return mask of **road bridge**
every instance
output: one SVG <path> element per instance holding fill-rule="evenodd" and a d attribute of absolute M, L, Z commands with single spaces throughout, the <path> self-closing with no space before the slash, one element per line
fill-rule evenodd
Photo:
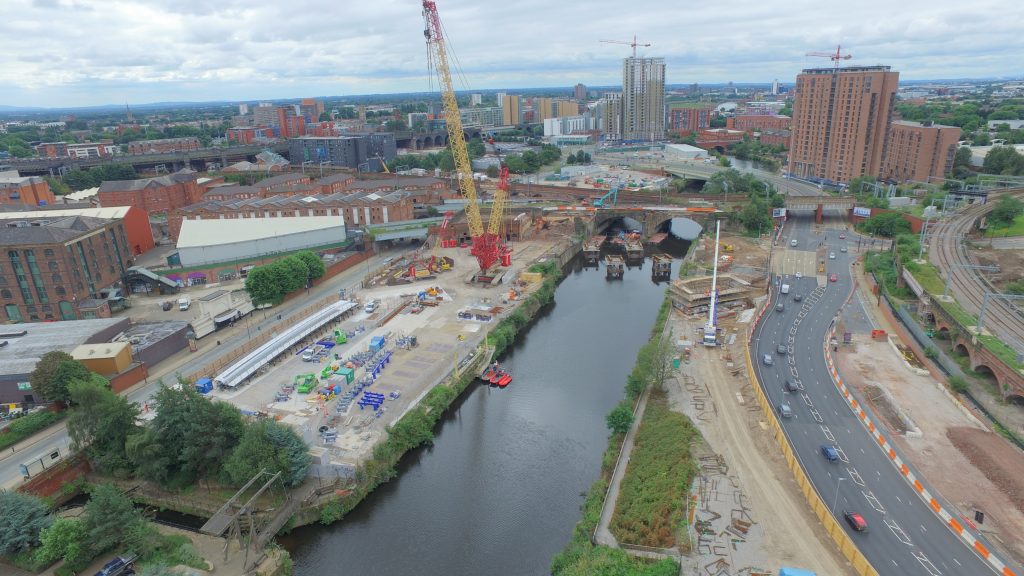
<path fill-rule="evenodd" d="M 397 148 L 403 148 L 409 150 L 421 150 L 429 148 L 448 146 L 448 136 L 447 132 L 439 131 L 416 133 L 409 131 L 399 131 L 394 133 Z M 464 127 L 463 132 L 467 140 L 480 137 L 482 132 L 479 127 Z"/>
<path fill-rule="evenodd" d="M 813 210 L 815 213 L 815 222 L 819 224 L 823 222 L 824 211 L 826 208 L 833 209 L 841 209 L 845 211 L 851 211 L 855 205 L 855 199 L 851 196 L 801 196 L 787 195 L 785 199 L 785 207 L 791 211 L 800 211 Z"/>

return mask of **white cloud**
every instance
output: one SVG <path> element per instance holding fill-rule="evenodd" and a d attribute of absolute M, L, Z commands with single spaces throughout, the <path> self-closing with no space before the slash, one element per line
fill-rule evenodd
<path fill-rule="evenodd" d="M 0 71 L 0 104 L 62 106 L 177 100 L 245 99 L 421 91 L 429 89 L 419 1 L 413 0 L 375 0 L 368 2 L 315 0 L 4 0 L 5 16 L 0 22 L 0 52 L 6 55 Z M 669 83 L 792 80 L 801 68 L 830 65 L 828 60 L 803 56 L 807 51 L 830 51 L 838 42 L 855 55 L 850 64 L 889 64 L 906 79 L 1022 75 L 1018 55 L 1024 52 L 1024 40 L 1017 30 L 1016 0 L 980 0 L 970 5 L 919 0 L 896 3 L 880 0 L 827 5 L 811 0 L 794 0 L 781 3 L 741 0 L 725 4 L 684 5 L 664 0 L 557 2 L 534 0 L 494 3 L 471 0 L 439 0 L 440 14 L 470 89 L 615 84 L 620 81 L 621 58 L 630 52 L 629 46 L 599 43 L 601 39 L 630 39 L 634 33 L 653 46 L 639 49 L 640 54 L 666 57 Z"/>

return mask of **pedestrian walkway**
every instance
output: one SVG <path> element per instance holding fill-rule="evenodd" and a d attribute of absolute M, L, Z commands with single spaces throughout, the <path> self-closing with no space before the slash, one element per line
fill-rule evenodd
<path fill-rule="evenodd" d="M 651 387 L 647 387 L 642 393 L 635 411 L 632 424 L 624 439 L 605 498 L 601 516 L 595 535 L 596 544 L 619 548 L 619 544 L 609 529 L 610 522 L 615 510 L 617 499 L 625 472 L 628 465 L 636 434 L 644 414 L 649 393 Z"/>

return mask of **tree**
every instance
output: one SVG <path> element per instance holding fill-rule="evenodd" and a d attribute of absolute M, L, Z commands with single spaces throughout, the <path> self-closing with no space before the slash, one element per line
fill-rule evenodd
<path fill-rule="evenodd" d="M 109 390 L 104 379 L 99 377 L 102 381 L 95 379 L 72 382 L 69 386 L 71 401 L 74 406 L 71 410 L 68 420 L 67 429 L 76 450 L 83 450 L 90 462 L 96 470 L 104 472 L 126 472 L 130 467 L 125 448 L 128 437 L 137 431 L 136 419 L 139 413 L 138 406 Z"/>
<path fill-rule="evenodd" d="M 90 548 L 96 554 L 109 550 L 125 542 L 138 523 L 145 521 L 140 512 L 135 509 L 131 500 L 111 484 L 102 484 L 90 490 L 90 500 L 85 506 L 83 518 L 83 528 L 87 534 Z"/>
<path fill-rule="evenodd" d="M 215 477 L 241 437 L 245 427 L 238 409 L 227 403 L 209 400 L 197 392 L 194 387 L 184 382 L 175 387 L 161 386 L 154 398 L 157 408 L 157 414 L 145 431 L 128 439 L 127 452 L 140 476 L 165 485 L 185 486 L 194 483 L 196 479 Z"/>
<path fill-rule="evenodd" d="M 910 223 L 903 218 L 901 213 L 897 212 L 885 212 L 872 216 L 859 225 L 864 231 L 874 235 L 892 238 L 900 234 L 907 233 L 911 231 Z"/>
<path fill-rule="evenodd" d="M 634 418 L 633 414 L 629 409 L 627 405 L 619 403 L 606 417 L 606 424 L 613 434 L 623 434 L 627 433 L 631 426 Z"/>
<path fill-rule="evenodd" d="M 329 113 L 325 111 L 320 114 L 318 118 L 319 123 L 320 122 L 324 122 L 329 121 L 332 119 Z"/>
<path fill-rule="evenodd" d="M 62 368 L 62 364 L 77 363 L 70 354 L 62 351 L 52 351 L 43 355 L 37 363 L 29 378 L 32 389 L 37 392 L 45 399 L 50 402 L 62 401 L 66 402 L 68 398 L 67 382 L 58 378 L 58 374 L 62 375 L 81 374 L 78 370 L 67 365 Z"/>
<path fill-rule="evenodd" d="M 308 274 L 308 279 L 311 281 L 321 278 L 325 274 L 326 269 L 321 259 L 317 255 L 310 251 L 303 251 L 295 254 L 296 257 L 306 266 Z"/>
<path fill-rule="evenodd" d="M 224 472 L 228 481 L 240 486 L 261 470 L 265 469 L 272 473 L 281 472 L 284 484 L 290 487 L 299 485 L 306 477 L 311 460 L 306 443 L 302 440 L 292 428 L 272 420 L 265 420 L 247 425 L 241 440 L 224 465 Z"/>
<path fill-rule="evenodd" d="M 82 521 L 76 518 L 57 518 L 52 525 L 42 531 L 40 536 L 41 546 L 35 553 L 35 557 L 40 560 L 41 564 L 51 564 L 63 558 L 66 567 L 74 571 L 82 570 L 93 557 L 90 550 L 87 531 Z"/>
<path fill-rule="evenodd" d="M 770 209 L 763 199 L 759 198 L 751 198 L 739 215 L 739 221 L 746 229 L 749 232 L 755 233 L 762 230 L 771 230 L 772 224 Z"/>
<path fill-rule="evenodd" d="M 1013 197 L 1008 195 L 1003 197 L 996 203 L 987 220 L 992 224 L 998 227 L 1009 227 L 1017 217 L 1024 213 L 1024 203 Z"/>
<path fill-rule="evenodd" d="M 281 282 L 281 278 L 269 267 L 265 265 L 256 267 L 249 271 L 245 283 L 245 287 L 252 300 L 257 303 L 276 303 L 280 301 L 286 292 Z"/>
<path fill-rule="evenodd" d="M 282 267 L 286 272 L 288 281 L 286 288 L 289 293 L 306 287 L 309 280 L 309 269 L 301 259 L 294 255 L 290 255 L 278 261 L 275 264 Z"/>
<path fill-rule="evenodd" d="M 47 508 L 39 498 L 31 495 L 0 490 L 0 555 L 9 555 L 26 550 L 38 544 L 41 531 L 50 526 L 53 521 Z"/>
<path fill-rule="evenodd" d="M 971 173 L 970 169 L 972 158 L 972 154 L 969 147 L 964 146 L 957 148 L 954 157 L 952 173 L 954 178 L 961 178 Z"/>
<path fill-rule="evenodd" d="M 989 151 L 983 162 L 983 168 L 985 172 L 993 174 L 1010 175 L 1019 175 L 1024 174 L 1024 156 L 1017 152 L 1015 148 L 1011 146 L 996 146 Z"/>

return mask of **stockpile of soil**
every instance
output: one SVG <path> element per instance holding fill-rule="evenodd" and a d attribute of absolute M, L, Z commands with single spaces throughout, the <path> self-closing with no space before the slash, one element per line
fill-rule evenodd
<path fill-rule="evenodd" d="M 947 436 L 960 452 L 995 485 L 1008 496 L 1018 510 L 1024 512 L 1024 460 L 1020 451 L 1008 442 L 998 441 L 993 433 L 970 428 L 950 428 L 947 432 Z"/>

